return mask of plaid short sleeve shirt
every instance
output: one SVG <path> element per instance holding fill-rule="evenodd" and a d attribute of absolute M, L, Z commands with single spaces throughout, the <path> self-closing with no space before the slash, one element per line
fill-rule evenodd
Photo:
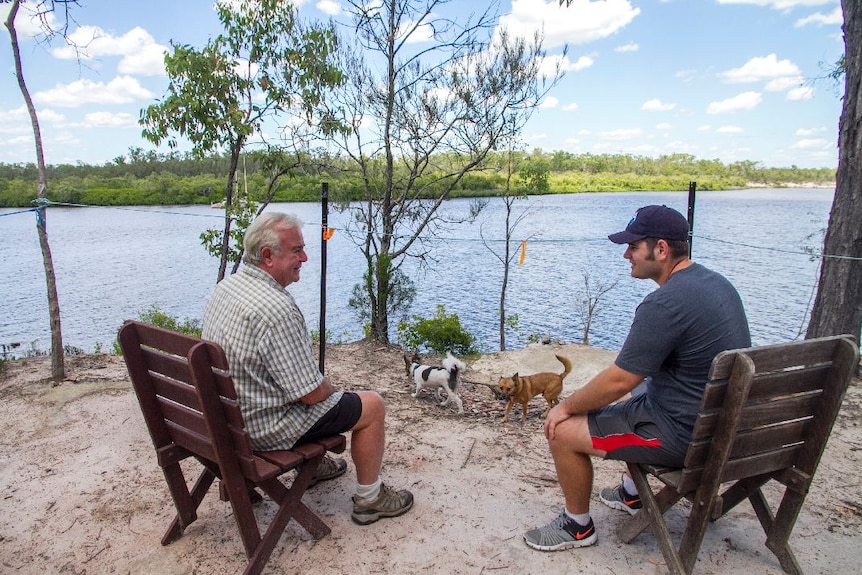
<path fill-rule="evenodd" d="M 298 400 L 320 385 L 323 378 L 313 357 L 312 344 L 303 315 L 291 295 L 266 272 L 254 266 L 244 266 L 240 271 L 218 283 L 204 311 L 202 338 L 219 343 L 226 352 L 245 424 L 251 438 L 253 448 L 261 450 L 289 449 L 321 417 L 339 401 L 344 392 L 338 391 L 320 403 L 308 407 Z"/>

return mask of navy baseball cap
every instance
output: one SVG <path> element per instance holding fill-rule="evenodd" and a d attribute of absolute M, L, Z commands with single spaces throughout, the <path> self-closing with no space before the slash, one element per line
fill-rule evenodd
<path fill-rule="evenodd" d="M 685 217 L 677 211 L 664 205 L 649 205 L 639 209 L 635 215 L 629 222 L 625 230 L 607 236 L 611 241 L 617 244 L 629 244 L 650 237 L 672 241 L 689 240 L 689 226 Z"/>

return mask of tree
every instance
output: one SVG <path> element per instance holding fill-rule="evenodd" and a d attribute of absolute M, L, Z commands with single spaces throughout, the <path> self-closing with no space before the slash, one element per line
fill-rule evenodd
<path fill-rule="evenodd" d="M 584 293 L 582 298 L 576 303 L 575 308 L 583 324 L 583 335 L 582 344 L 586 346 L 590 345 L 589 338 L 589 334 L 593 319 L 599 315 L 600 311 L 600 300 L 609 292 L 617 286 L 619 280 L 598 280 L 598 282 L 593 282 L 589 268 L 582 268 L 582 274 L 584 281 Z"/>
<path fill-rule="evenodd" d="M 845 88 L 839 128 L 839 159 L 836 180 L 836 189 L 825 237 L 819 284 L 807 331 L 806 338 L 847 333 L 854 335 L 859 342 L 862 325 L 862 224 L 862 158 L 859 153 L 862 148 L 862 107 L 860 87 L 862 83 L 862 2 L 855 0 L 843 0 L 845 53 L 843 61 L 845 68 Z"/>
<path fill-rule="evenodd" d="M 235 243 L 243 234 L 231 233 L 234 219 L 243 214 L 246 205 L 234 206 L 236 179 L 241 153 L 255 135 L 263 142 L 268 142 L 262 129 L 268 120 L 280 124 L 280 133 L 291 146 L 302 149 L 313 125 L 329 134 L 338 128 L 338 123 L 316 116 L 325 89 L 334 87 L 343 81 L 342 73 L 331 63 L 337 39 L 331 27 L 305 26 L 297 21 L 293 4 L 286 0 L 221 0 L 215 5 L 226 32 L 209 41 L 201 51 L 187 45 L 172 44 L 172 51 L 164 59 L 169 80 L 168 93 L 162 101 L 143 110 L 140 118 L 144 137 L 158 145 L 165 140 L 172 149 L 178 142 L 168 135 L 175 131 L 190 140 L 197 155 L 226 150 L 231 159 L 225 190 L 225 217 L 220 239 L 220 263 L 217 281 L 223 280 L 229 259 L 240 252 Z"/>
<path fill-rule="evenodd" d="M 541 157 L 523 160 L 517 157 L 521 154 L 511 147 L 507 150 L 505 164 L 506 178 L 503 196 L 505 213 L 503 251 L 499 253 L 483 238 L 484 245 L 501 263 L 503 267 L 498 312 L 499 347 L 500 351 L 506 351 L 506 328 L 517 322 L 517 315 L 508 315 L 506 305 L 506 297 L 512 260 L 519 254 L 511 249 L 512 238 L 517 227 L 527 214 L 526 210 L 515 216 L 513 212 L 515 200 L 526 199 L 530 193 L 547 193 L 549 186 L 549 168 L 547 162 Z M 513 177 L 517 171 L 517 180 L 513 183 Z"/>
<path fill-rule="evenodd" d="M 25 81 L 15 22 L 20 6 L 20 0 L 13 0 L 5 25 L 9 33 L 15 66 L 15 72 L 19 87 L 26 104 L 30 118 L 34 136 L 37 168 L 38 173 L 36 214 L 37 218 L 37 231 L 42 255 L 46 281 L 51 337 L 51 371 L 53 381 L 60 382 L 65 378 L 64 349 L 62 341 L 61 318 L 54 266 L 48 238 L 46 201 L 48 189 L 48 181 L 40 126 L 37 113 Z M 76 4 L 76 0 L 39 0 L 33 9 L 40 22 L 43 33 L 49 38 L 58 33 L 48 24 L 47 15 L 54 13 L 58 7 L 62 7 L 66 15 L 65 21 L 68 26 L 69 18 L 69 4 Z M 60 33 L 66 39 L 65 26 Z"/>
<path fill-rule="evenodd" d="M 541 76 L 540 63 L 545 55 L 539 34 L 529 41 L 501 32 L 492 40 L 484 37 L 496 20 L 488 12 L 456 22 L 440 15 L 449 0 L 386 0 L 375 3 L 349 1 L 355 45 L 341 52 L 348 80 L 333 101 L 352 132 L 336 142 L 359 176 L 363 200 L 346 208 L 355 211 L 348 234 L 359 246 L 367 265 L 362 288 L 369 306 L 370 336 L 377 341 L 389 342 L 390 298 L 402 299 L 395 290 L 404 283 L 400 267 L 408 256 L 428 261 L 428 244 L 446 224 L 437 209 L 468 173 L 482 169 L 487 154 L 520 129 L 560 75 L 559 67 L 549 80 Z M 474 217 L 475 210 L 460 217 Z"/>

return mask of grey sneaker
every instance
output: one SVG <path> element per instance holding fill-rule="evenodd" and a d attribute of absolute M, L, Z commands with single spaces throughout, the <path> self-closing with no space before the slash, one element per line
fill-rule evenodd
<path fill-rule="evenodd" d="M 600 494 L 600 499 L 603 503 L 612 508 L 618 510 L 625 511 L 632 515 L 636 514 L 642 507 L 642 503 L 638 494 L 631 494 L 627 492 L 622 483 L 616 487 L 603 489 Z"/>
<path fill-rule="evenodd" d="M 527 531 L 523 535 L 526 544 L 532 548 L 544 551 L 555 551 L 573 547 L 584 547 L 594 545 L 597 541 L 597 535 L 592 518 L 586 526 L 582 526 L 563 512 L 547 525 Z"/>
<path fill-rule="evenodd" d="M 311 487 L 322 481 L 327 481 L 338 477 L 344 474 L 347 468 L 347 462 L 343 459 L 335 459 L 326 454 L 319 464 L 308 486 Z"/>
<path fill-rule="evenodd" d="M 383 484 L 377 497 L 374 501 L 360 502 L 354 495 L 353 500 L 354 505 L 352 515 L 352 520 L 359 525 L 366 525 L 375 522 L 381 518 L 400 516 L 410 510 L 413 504 L 413 494 L 407 490 L 401 490 L 397 491 Z"/>

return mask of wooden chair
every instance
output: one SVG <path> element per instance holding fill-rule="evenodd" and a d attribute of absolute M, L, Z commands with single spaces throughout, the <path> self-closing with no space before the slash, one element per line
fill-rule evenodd
<path fill-rule="evenodd" d="M 119 343 L 163 472 L 178 513 L 160 542 L 165 546 L 182 536 L 184 529 L 196 520 L 198 507 L 215 479 L 220 479 L 219 488 L 223 500 L 229 500 L 249 562 L 244 573 L 256 574 L 261 572 L 291 517 L 317 539 L 330 533 L 329 527 L 300 501 L 326 451 L 341 452 L 345 449 L 345 436 L 337 435 L 282 451 L 252 451 L 240 412 L 236 394 L 224 352 L 217 344 L 138 322 L 128 320 L 119 331 Z M 252 499 L 260 498 L 254 487 L 259 488 L 278 504 L 278 509 L 262 538 L 252 507 Z M 191 457 L 199 461 L 203 469 L 190 491 L 179 462 Z M 297 473 L 289 488 L 277 478 L 295 468 Z"/>
<path fill-rule="evenodd" d="M 628 544 L 651 524 L 671 574 L 688 574 L 692 572 L 709 521 L 715 521 L 745 499 L 749 500 L 766 534 L 766 545 L 777 557 L 783 570 L 794 575 L 802 572 L 787 542 L 814 476 L 847 388 L 859 361 L 859 351 L 851 336 L 834 336 L 784 344 L 721 352 L 714 360 L 683 468 L 675 469 L 629 463 L 628 468 L 641 496 L 643 508 L 619 528 L 619 537 Z M 679 547 L 675 547 L 662 514 L 683 498 L 690 500 L 692 506 Z M 783 485 L 783 496 L 775 515 L 760 488 L 772 479 Z M 651 474 L 665 484 L 654 494 L 647 478 Z M 724 483 L 732 483 L 723 492 L 719 492 Z"/>

